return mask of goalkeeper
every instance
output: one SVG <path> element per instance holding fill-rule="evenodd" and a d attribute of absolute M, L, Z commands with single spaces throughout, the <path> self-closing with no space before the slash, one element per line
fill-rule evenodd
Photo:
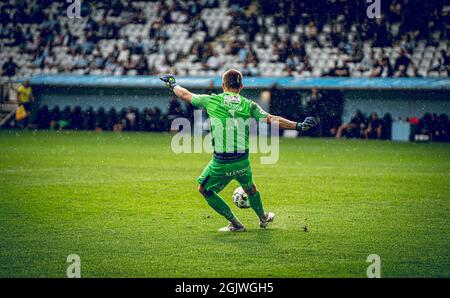
<path fill-rule="evenodd" d="M 160 78 L 174 93 L 178 97 L 196 107 L 205 109 L 211 120 L 212 140 L 214 151 L 212 159 L 198 179 L 198 189 L 212 208 L 229 221 L 228 225 L 218 231 L 231 232 L 237 232 L 246 231 L 245 227 L 233 213 L 228 205 L 218 193 L 232 180 L 236 179 L 247 194 L 250 205 L 258 217 L 260 228 L 266 228 L 268 224 L 274 220 L 275 214 L 271 212 L 265 213 L 259 192 L 252 178 L 252 173 L 249 158 L 249 131 L 247 127 L 242 128 L 236 127 L 229 128 L 230 118 L 233 125 L 246 125 L 244 121 L 250 118 L 277 124 L 284 129 L 294 129 L 301 132 L 305 131 L 317 125 L 315 118 L 309 116 L 302 122 L 294 122 L 281 117 L 268 114 L 257 104 L 239 94 L 243 87 L 243 76 L 239 71 L 231 69 L 223 73 L 222 80 L 223 93 L 219 94 L 203 95 L 194 94 L 177 84 L 174 75 L 166 74 Z M 232 146 L 229 145 L 228 137 L 233 142 Z M 239 132 L 244 134 L 239 137 Z"/>

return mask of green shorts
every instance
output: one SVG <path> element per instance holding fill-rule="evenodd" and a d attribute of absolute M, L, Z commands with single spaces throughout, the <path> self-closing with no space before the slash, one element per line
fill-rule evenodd
<path fill-rule="evenodd" d="M 220 162 L 214 159 L 213 158 L 205 168 L 200 176 L 197 180 L 200 185 L 207 191 L 213 191 L 217 193 L 227 186 L 231 180 L 236 179 L 243 188 L 250 188 L 253 184 L 252 173 L 249 159 L 247 157 L 243 160 L 230 163 Z"/>

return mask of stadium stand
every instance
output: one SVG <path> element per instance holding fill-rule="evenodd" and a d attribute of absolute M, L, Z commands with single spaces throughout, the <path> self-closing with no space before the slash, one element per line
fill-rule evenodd
<path fill-rule="evenodd" d="M 211 0 L 189 1 L 82 1 L 81 18 L 70 18 L 66 16 L 67 3 L 63 1 L 25 1 L 13 0 L 0 3 L 0 15 L 1 25 L 0 36 L 2 79 L 31 76 L 37 74 L 61 74 L 153 75 L 165 72 L 172 72 L 178 75 L 211 76 L 220 74 L 224 69 L 232 67 L 242 69 L 245 75 L 256 76 L 279 76 L 312 77 L 325 76 L 378 77 L 415 77 L 420 76 L 447 77 L 450 71 L 448 14 L 450 6 L 443 1 L 410 1 L 404 0 L 382 1 L 382 19 L 369 19 L 366 15 L 367 1 L 322 0 L 314 1 L 225 1 Z"/>
<path fill-rule="evenodd" d="M 179 76 L 202 77 L 217 77 L 227 68 L 241 69 L 245 76 L 306 78 L 313 77 L 448 77 L 450 72 L 448 15 L 450 7 L 445 1 L 393 0 L 381 2 L 382 18 L 369 19 L 366 14 L 368 3 L 364 0 L 271 1 L 267 0 L 130 1 L 118 0 L 82 1 L 80 18 L 69 18 L 66 13 L 69 3 L 65 1 L 35 0 L 28 1 L 13 0 L 0 3 L 0 58 L 2 87 L 1 98 L 6 98 L 10 82 L 40 74 L 52 74 L 97 75 L 133 76 L 154 75 L 170 72 Z M 157 107 L 140 109 L 134 107 L 111 109 L 74 106 L 68 106 L 61 110 L 58 106 L 35 105 L 26 127 L 39 129 L 110 130 L 117 131 L 128 130 L 161 131 L 169 129 L 170 118 L 183 116 L 192 119 L 192 109 L 182 107 L 175 101 L 171 101 L 166 112 Z M 390 114 L 380 115 L 381 130 L 375 134 L 370 130 L 367 118 L 355 129 L 342 129 L 341 112 L 319 115 L 323 122 L 321 136 L 371 137 L 389 139 L 392 120 Z M 416 135 L 428 136 L 430 140 L 449 141 L 450 128 L 447 115 L 427 114 L 421 118 L 407 119 L 413 127 L 411 139 Z M 13 102 L 5 102 L 0 105 L 0 118 L 4 120 L 13 115 L 17 105 Z M 19 127 L 24 124 L 19 121 L 9 123 L 2 120 L 5 128 Z M 333 101 L 327 93 L 328 107 Z M 293 118 L 301 118 L 297 111 Z"/>

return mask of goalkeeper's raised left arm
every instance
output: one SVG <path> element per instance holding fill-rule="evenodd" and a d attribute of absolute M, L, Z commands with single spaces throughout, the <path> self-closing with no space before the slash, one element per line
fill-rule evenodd
<path fill-rule="evenodd" d="M 160 78 L 165 84 L 168 87 L 173 91 L 176 96 L 186 102 L 191 103 L 192 103 L 192 97 L 195 95 L 188 90 L 178 85 L 174 76 L 170 74 L 166 74 L 160 77 Z"/>

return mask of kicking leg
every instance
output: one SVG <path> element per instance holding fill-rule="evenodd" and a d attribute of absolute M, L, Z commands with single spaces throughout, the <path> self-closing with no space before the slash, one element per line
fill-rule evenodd
<path fill-rule="evenodd" d="M 204 197 L 209 205 L 218 213 L 224 217 L 229 221 L 230 221 L 230 225 L 220 230 L 221 231 L 245 231 L 245 227 L 237 218 L 233 213 L 230 208 L 228 204 L 222 199 L 222 197 L 215 192 L 206 190 L 202 185 L 199 185 L 199 191 Z"/>

